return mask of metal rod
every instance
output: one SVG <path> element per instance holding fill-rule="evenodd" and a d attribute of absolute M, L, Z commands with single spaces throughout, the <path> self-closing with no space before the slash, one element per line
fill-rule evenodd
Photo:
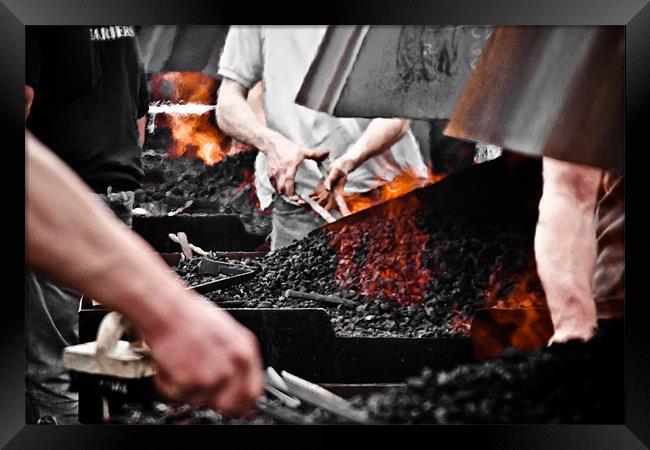
<path fill-rule="evenodd" d="M 183 206 L 176 209 L 172 211 L 168 212 L 167 216 L 174 216 L 181 213 L 191 206 L 192 206 L 193 202 L 193 200 L 188 200 Z"/>
<path fill-rule="evenodd" d="M 266 397 L 262 397 L 258 403 L 256 408 L 258 412 L 262 413 L 280 422 L 290 424 L 300 425 L 309 424 L 302 415 L 292 410 L 273 405 Z"/>
<path fill-rule="evenodd" d="M 265 378 L 267 383 L 276 388 L 283 391 L 287 389 L 287 387 L 283 379 L 277 372 L 274 368 L 269 366 L 266 370 Z"/>
<path fill-rule="evenodd" d="M 339 210 L 342 216 L 344 217 L 349 215 L 352 214 L 348 207 L 342 194 L 338 192 L 333 192 L 334 198 L 337 204 Z"/>
<path fill-rule="evenodd" d="M 264 387 L 269 393 L 273 395 L 283 404 L 290 408 L 294 409 L 300 406 L 301 404 L 300 400 L 292 396 L 288 395 L 268 384 Z"/>
<path fill-rule="evenodd" d="M 285 371 L 282 371 L 282 376 L 288 389 L 287 393 L 296 397 L 305 402 L 330 412 L 338 416 L 358 424 L 369 424 L 374 422 L 369 417 L 368 412 L 353 408 L 346 400 L 317 385 L 302 379 Z"/>
<path fill-rule="evenodd" d="M 336 296 L 332 295 L 325 295 L 321 294 L 304 292 L 290 289 L 285 291 L 285 297 L 299 299 L 330 303 L 347 305 L 350 306 L 356 306 L 358 303 L 354 301 Z"/>
<path fill-rule="evenodd" d="M 326 222 L 331 223 L 336 221 L 336 218 L 308 195 L 304 194 L 298 194 L 299 197 L 304 201 L 317 213 L 323 218 Z"/>

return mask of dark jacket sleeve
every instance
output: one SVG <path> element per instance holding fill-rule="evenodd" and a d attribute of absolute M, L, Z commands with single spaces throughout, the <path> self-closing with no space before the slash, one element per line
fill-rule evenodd
<path fill-rule="evenodd" d="M 137 103 L 137 117 L 140 118 L 147 114 L 151 98 L 148 77 L 141 54 L 138 40 L 135 41 L 136 56 L 138 60 L 138 80 Z"/>
<path fill-rule="evenodd" d="M 148 78 L 146 73 L 140 65 L 141 68 L 139 76 L 138 99 L 138 103 L 137 107 L 138 111 L 138 118 L 145 116 L 148 111 L 149 106 L 151 97 L 149 87 Z"/>

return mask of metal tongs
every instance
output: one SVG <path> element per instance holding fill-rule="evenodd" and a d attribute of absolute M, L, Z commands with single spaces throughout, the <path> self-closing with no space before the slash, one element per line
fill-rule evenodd
<path fill-rule="evenodd" d="M 143 340 L 128 341 L 120 340 L 123 334 L 132 330 L 130 322 L 120 314 L 114 311 L 107 314 L 100 324 L 97 334 L 97 341 L 66 347 L 63 356 L 63 364 L 66 369 L 83 374 L 91 375 L 97 380 L 96 384 L 100 385 L 102 378 L 123 380 L 125 392 L 128 388 L 125 383 L 131 380 L 140 380 L 153 377 L 157 371 L 149 348 Z M 281 376 L 270 366 L 265 373 L 265 387 L 267 394 L 279 400 L 280 406 L 265 396 L 258 402 L 256 410 L 283 423 L 294 424 L 308 424 L 306 417 L 296 409 L 304 402 L 325 410 L 349 422 L 360 424 L 376 423 L 370 419 L 367 411 L 355 409 L 348 401 L 323 388 L 284 371 Z"/>
<path fill-rule="evenodd" d="M 329 412 L 346 421 L 357 424 L 373 424 L 378 423 L 371 419 L 367 411 L 356 409 L 347 401 L 322 387 L 284 371 L 280 375 L 270 366 L 265 375 L 267 392 L 275 396 L 282 404 L 291 409 L 295 409 L 303 402 Z M 298 421 L 293 423 L 306 423 L 305 419 L 294 411 L 290 416 L 291 411 L 281 411 L 287 408 L 273 407 L 273 411 L 268 411 L 268 402 L 264 401 L 257 405 L 260 410 L 272 416 L 280 410 L 285 418 L 292 416 Z"/>
<path fill-rule="evenodd" d="M 323 207 L 317 202 L 311 198 L 309 194 L 295 192 L 304 201 L 318 214 L 328 223 L 332 223 L 341 218 L 351 214 L 351 213 L 346 204 L 345 200 L 340 192 L 332 192 L 338 209 L 333 211 L 338 212 L 338 217 L 335 216 Z M 327 179 L 328 173 L 323 161 L 317 162 L 317 164 L 322 176 L 321 179 Z"/>

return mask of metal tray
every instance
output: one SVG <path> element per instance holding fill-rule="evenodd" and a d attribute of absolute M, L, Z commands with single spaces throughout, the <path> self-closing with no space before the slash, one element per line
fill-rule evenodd
<path fill-rule="evenodd" d="M 225 308 L 229 313 L 257 336 L 265 365 L 288 371 L 311 381 L 321 383 L 394 383 L 403 381 L 406 377 L 415 375 L 425 366 L 435 369 L 448 368 L 458 364 L 475 360 L 472 343 L 468 337 L 444 338 L 355 337 L 336 336 L 326 310 L 318 308 Z M 82 309 L 79 313 L 79 334 L 81 343 L 95 340 L 97 329 L 101 320 L 108 311 L 104 309 Z"/>
<path fill-rule="evenodd" d="M 221 275 L 222 274 L 229 275 L 225 278 L 207 282 L 189 288 L 201 294 L 205 294 L 215 290 L 230 287 L 252 279 L 259 269 L 252 267 L 239 264 L 235 264 L 217 261 L 207 258 L 203 258 L 199 264 L 199 274 Z"/>
<path fill-rule="evenodd" d="M 205 250 L 226 251 L 257 251 L 266 241 L 266 236 L 249 233 L 245 228 L 239 216 L 231 214 L 186 214 L 182 213 L 174 216 L 146 217 L 133 217 L 133 230 L 139 234 L 155 249 L 160 252 L 172 252 L 177 251 L 178 245 L 169 240 L 168 234 L 182 231 L 187 234 L 189 241 Z"/>

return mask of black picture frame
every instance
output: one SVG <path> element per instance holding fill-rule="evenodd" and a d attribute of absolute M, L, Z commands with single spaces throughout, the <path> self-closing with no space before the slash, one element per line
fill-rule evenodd
<path fill-rule="evenodd" d="M 239 449 L 264 434 L 266 445 L 276 442 L 287 448 L 342 445 L 342 432 L 355 431 L 367 446 L 372 440 L 384 443 L 390 438 L 396 439 L 402 447 L 425 445 L 464 448 L 470 445 L 482 448 L 534 448 L 609 449 L 646 448 L 650 443 L 650 361 L 646 307 L 648 299 L 643 263 L 633 264 L 648 248 L 647 227 L 641 229 L 648 189 L 643 183 L 644 157 L 648 153 L 647 114 L 650 96 L 650 0 L 420 0 L 330 1 L 319 4 L 292 5 L 288 4 L 186 0 L 0 0 L 0 60 L 2 64 L 0 90 L 2 123 L 5 127 L 3 157 L 4 175 L 0 198 L 4 198 L 5 222 L 18 227 L 25 224 L 20 215 L 20 166 L 25 162 L 19 149 L 23 144 L 24 25 L 130 23 L 143 24 L 278 23 L 326 23 L 403 24 L 407 23 L 525 25 L 624 25 L 626 29 L 626 210 L 627 217 L 626 244 L 627 287 L 625 364 L 626 372 L 626 411 L 624 424 L 607 426 L 581 425 L 535 425 L 424 427 L 372 427 L 362 430 L 350 428 L 307 427 L 299 429 L 284 427 L 242 427 L 50 426 L 24 425 L 24 305 L 10 289 L 5 290 L 0 367 L 0 444 L 9 448 L 101 448 L 200 447 L 196 439 L 202 436 L 214 445 L 229 442 Z M 10 286 L 19 279 L 19 250 L 6 253 L 5 286 Z M 427 439 L 426 444 L 416 444 L 413 432 Z M 21 231 L 8 231 L 16 237 Z"/>

